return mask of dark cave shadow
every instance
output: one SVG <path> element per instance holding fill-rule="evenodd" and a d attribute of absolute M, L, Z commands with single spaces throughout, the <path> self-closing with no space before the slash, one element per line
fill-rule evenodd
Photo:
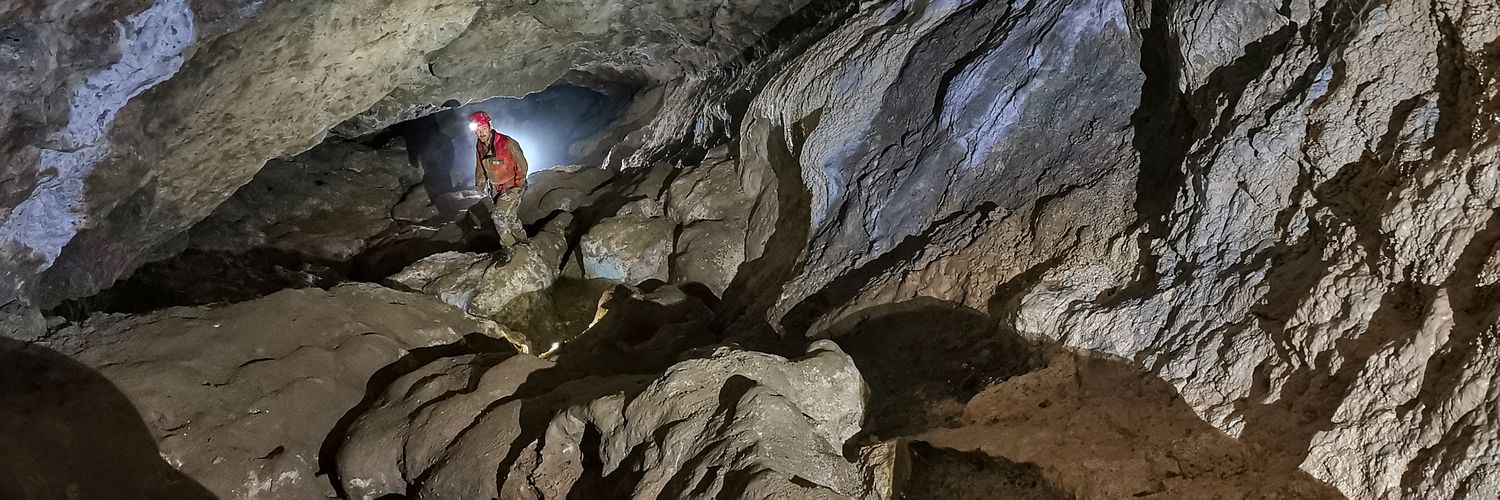
<path fill-rule="evenodd" d="M 11 499 L 213 499 L 215 495 L 165 462 L 150 431 L 129 399 L 103 376 L 92 369 L 51 349 L 0 338 L 0 498 Z"/>
<path fill-rule="evenodd" d="M 1233 438 L 1201 419 L 1172 384 L 1131 361 L 1106 354 L 1052 345 L 1038 346 L 1042 360 L 1033 370 L 988 386 L 965 403 L 961 422 L 922 434 L 921 440 L 933 445 L 1036 466 L 1054 484 L 1083 497 L 1120 498 L 1139 497 L 1162 498 L 1342 498 L 1338 491 L 1301 470 L 1297 462 L 1254 441 Z"/>
<path fill-rule="evenodd" d="M 149 263 L 107 288 L 89 296 L 66 300 L 49 310 L 48 314 L 79 322 L 94 312 L 119 313 L 143 313 L 175 306 L 195 306 L 219 303 L 236 303 L 255 299 L 286 289 L 318 288 L 327 289 L 346 281 L 349 264 L 313 258 L 293 252 L 271 248 L 258 248 L 239 253 L 190 249 L 170 258 Z"/>
<path fill-rule="evenodd" d="M 1031 463 L 1021 463 L 975 451 L 963 451 L 939 447 L 917 441 L 908 445 L 910 464 L 908 480 L 897 497 L 902 500 L 1031 499 L 1066 499 L 1077 498 L 1044 477 L 1040 468 Z"/>
<path fill-rule="evenodd" d="M 937 407 L 946 401 L 964 402 L 991 384 L 1028 371 L 1037 366 L 1037 359 L 1031 347 L 1015 332 L 1003 327 L 988 314 L 961 304 L 928 298 L 920 298 L 903 302 L 872 307 L 850 315 L 823 330 L 816 336 L 832 338 L 854 361 L 871 390 L 866 431 L 884 437 L 907 435 L 941 424 L 957 415 L 942 415 Z"/>

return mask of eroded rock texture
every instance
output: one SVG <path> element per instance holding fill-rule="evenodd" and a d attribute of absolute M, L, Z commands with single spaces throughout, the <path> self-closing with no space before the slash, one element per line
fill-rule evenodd
<path fill-rule="evenodd" d="M 554 364 L 523 354 L 497 362 L 480 357 L 454 358 L 435 363 L 395 381 L 370 411 L 356 421 L 338 457 L 344 491 L 352 498 L 377 498 L 385 494 L 414 492 L 418 498 L 568 498 L 579 496 L 621 498 L 797 498 L 858 496 L 867 488 L 861 470 L 841 455 L 842 446 L 858 431 L 863 415 L 864 385 L 851 360 L 831 342 L 814 343 L 804 357 L 794 360 L 724 347 L 672 366 L 658 378 L 627 375 L 585 378 L 547 387 L 546 376 Z"/>
<path fill-rule="evenodd" d="M 1486 389 L 1500 372 L 1486 356 L 1495 335 L 1496 302 L 1487 291 L 1495 240 L 1495 56 L 1497 10 L 1483 2 L 1218 3 L 1077 1 L 1041 3 L 936 3 L 866 9 L 775 77 L 752 105 L 740 135 L 742 159 L 797 173 L 807 212 L 784 212 L 779 223 L 807 249 L 784 264 L 793 275 L 770 311 L 787 330 L 815 329 L 848 310 L 920 296 L 951 300 L 1000 315 L 1025 334 L 1133 359 L 1172 383 L 1200 415 L 1227 432 L 1281 453 L 1345 493 L 1356 497 L 1461 496 L 1500 489 L 1492 468 L 1497 398 Z"/>
<path fill-rule="evenodd" d="M 0 46 L 18 69 L 3 87 L 0 200 L 0 298 L 20 339 L 46 336 L 34 307 L 92 293 L 138 265 L 220 204 L 270 159 L 304 151 L 329 132 L 353 138 L 435 110 L 441 101 L 524 94 L 557 83 L 640 89 L 610 133 L 603 163 L 536 175 L 501 251 L 428 252 L 385 283 L 427 294 L 518 331 L 517 343 L 535 352 L 567 337 L 556 366 L 584 357 L 598 366 L 552 372 L 551 360 L 477 353 L 420 367 L 433 385 L 387 390 L 342 454 L 344 492 L 559 497 L 573 491 L 646 495 L 867 493 L 874 482 L 856 473 L 808 403 L 772 382 L 715 369 L 660 371 L 691 348 L 752 338 L 771 351 L 823 336 L 847 344 L 856 361 L 922 364 L 921 381 L 868 369 L 877 408 L 929 393 L 940 404 L 866 429 L 883 441 L 951 422 L 976 433 L 1014 416 L 996 408 L 1030 401 L 1027 387 L 1056 390 L 1081 425 L 1135 435 L 1110 446 L 1168 448 L 1091 470 L 1059 466 L 1071 443 L 1042 458 L 1027 448 L 964 442 L 964 431 L 926 436 L 971 452 L 913 447 L 913 480 L 937 491 L 1009 492 L 1031 483 L 1038 495 L 1230 495 L 1265 482 L 1290 495 L 1332 496 L 1295 468 L 1354 498 L 1485 498 L 1500 493 L 1497 376 L 1500 174 L 1500 10 L 1489 0 L 1159 0 L 771 2 L 360 0 L 273 3 L 154 1 L 0 8 L 51 23 L 4 22 Z M 1074 389 L 1190 428 L 1181 441 L 1098 422 Z M 1083 350 L 1126 366 L 1033 373 L 1033 344 Z M 1139 379 L 1134 403 L 1092 385 L 1093 376 Z M 719 350 L 678 367 L 740 356 L 778 367 L 800 364 L 738 350 Z M 673 456 L 655 431 L 699 437 Z M 1003 473 L 977 490 L 950 481 L 985 471 Z M 543 334 L 537 318 L 576 322 L 563 335 Z M 696 387 L 678 398 L 649 399 L 677 383 Z M 362 439 L 400 441 L 399 456 Z M 942 314 L 891 316 L 914 304 Z M 1111 470 L 1126 471 L 1113 485 L 1090 482 Z M 532 374 L 560 377 L 528 393 Z M 453 409 L 450 417 L 426 413 L 429 403 Z M 787 435 L 811 447 L 784 448 Z"/>

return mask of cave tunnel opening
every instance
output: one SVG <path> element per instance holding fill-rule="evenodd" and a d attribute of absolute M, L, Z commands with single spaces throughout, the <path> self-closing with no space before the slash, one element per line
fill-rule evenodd
<path fill-rule="evenodd" d="M 383 143 L 399 138 L 404 141 L 413 165 L 423 169 L 425 187 L 434 200 L 439 201 L 474 197 L 475 134 L 470 127 L 469 115 L 481 111 L 490 115 L 494 129 L 519 142 L 529 166 L 528 174 L 569 165 L 597 165 L 604 159 L 618 134 L 616 125 L 631 102 L 635 92 L 633 88 L 603 88 L 564 83 L 558 83 L 541 91 L 521 97 L 498 97 L 463 105 L 454 100 L 447 101 L 441 111 L 397 124 L 376 135 L 374 142 Z"/>
<path fill-rule="evenodd" d="M 493 128 L 519 142 L 528 162 L 528 174 L 575 164 L 598 167 L 633 122 L 625 117 L 640 88 L 632 83 L 575 75 L 543 90 L 519 97 L 495 97 L 464 105 L 451 100 L 430 114 L 399 123 L 368 135 L 335 137 L 295 155 L 271 160 L 252 180 L 185 236 L 186 247 L 167 252 L 168 256 L 145 265 L 94 295 L 65 300 L 48 308 L 49 314 L 79 322 L 94 312 L 140 313 L 171 306 L 240 302 L 288 288 L 328 288 L 350 281 L 374 282 L 429 254 L 453 250 L 489 252 L 499 243 L 443 233 L 415 239 L 399 237 L 423 227 L 441 228 L 458 218 L 481 198 L 474 188 L 475 135 L 469 126 L 469 115 L 480 110 L 491 115 Z M 363 249 L 347 255 L 326 255 L 279 239 L 296 231 L 326 231 L 330 223 L 346 228 L 335 232 L 367 242 Z M 398 213 L 409 198 L 434 210 L 431 215 Z M 235 250 L 209 241 L 219 232 L 247 246 Z M 412 196 L 409 189 L 425 190 L 427 197 Z M 359 234 L 359 225 L 375 228 Z M 402 223 L 393 219 L 416 217 Z"/>

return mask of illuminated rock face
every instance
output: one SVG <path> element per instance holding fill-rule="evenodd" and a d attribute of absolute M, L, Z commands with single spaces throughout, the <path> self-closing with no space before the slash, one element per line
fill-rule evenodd
<path fill-rule="evenodd" d="M 549 2 L 545 5 L 454 0 L 425 0 L 268 3 L 230 0 L 203 2 L 160 0 L 153 3 L 124 0 L 67 7 L 32 1 L 5 7 L 6 54 L 15 54 L 21 71 L 6 75 L 0 132 L 7 158 L 0 205 L 0 302 L 21 298 L 43 305 L 93 293 L 153 256 L 153 250 L 207 215 L 272 158 L 291 156 L 316 144 L 331 127 L 359 115 L 339 130 L 349 134 L 369 132 L 434 111 L 445 100 L 477 101 L 496 96 L 518 96 L 545 88 L 571 70 L 625 72 L 644 84 L 695 73 L 688 68 L 712 69 L 741 52 L 802 2 Z M 703 23 L 717 14 L 723 22 Z"/>
<path fill-rule="evenodd" d="M 723 298 L 713 323 L 727 339 L 754 332 L 836 336 L 841 323 L 887 306 L 930 300 L 972 312 L 994 330 L 1126 360 L 1177 390 L 1186 406 L 1210 425 L 1357 498 L 1494 496 L 1500 490 L 1497 377 L 1500 174 L 1500 13 L 1487 0 L 1402 1 L 1136 0 L 863 2 L 548 2 L 540 4 L 430 0 L 247 3 L 162 1 L 115 3 L 63 16 L 60 26 L 98 28 L 120 19 L 122 29 L 107 41 L 74 40 L 60 31 L 31 38 L 66 48 L 52 55 L 24 42 L 0 40 L 24 64 L 6 84 L 0 139 L 8 158 L 0 188 L 0 305 L 12 311 L 89 293 L 125 273 L 216 207 L 269 159 L 303 151 L 331 132 L 352 138 L 434 111 L 443 100 L 526 94 L 562 80 L 582 84 L 612 81 L 645 89 L 622 115 L 630 126 L 601 162 L 624 172 L 549 175 L 521 216 L 531 224 L 567 212 L 545 248 L 568 259 L 529 278 L 480 280 L 493 258 L 456 253 L 411 269 L 476 290 L 511 299 L 570 274 L 621 280 L 702 281 Z"/>
<path fill-rule="evenodd" d="M 944 299 L 988 312 L 1021 333 L 1136 361 L 1172 384 L 1201 417 L 1230 434 L 1285 456 L 1352 497 L 1372 498 L 1493 494 L 1500 486 L 1493 468 L 1500 400 L 1489 388 L 1500 374 L 1492 355 L 1500 303 L 1490 291 L 1497 263 L 1496 210 L 1499 205 L 1496 44 L 1500 13 L 1477 2 L 1289 3 L 1152 2 L 1150 8 L 1105 0 L 1030 4 L 933 2 L 917 13 L 895 7 L 866 9 L 769 80 L 741 122 L 739 158 L 795 174 L 802 211 L 783 194 L 778 226 L 802 247 L 782 264 L 792 277 L 768 297 L 770 318 L 788 331 L 818 331 L 853 311 L 920 297 Z"/>

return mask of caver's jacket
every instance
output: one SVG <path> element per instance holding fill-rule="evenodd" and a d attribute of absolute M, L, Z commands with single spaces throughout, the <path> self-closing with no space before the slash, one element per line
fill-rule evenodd
<path fill-rule="evenodd" d="M 476 164 L 475 177 L 477 190 L 492 195 L 497 195 L 509 189 L 523 187 L 528 165 L 519 144 L 513 139 L 494 130 L 491 141 L 476 141 Z"/>

